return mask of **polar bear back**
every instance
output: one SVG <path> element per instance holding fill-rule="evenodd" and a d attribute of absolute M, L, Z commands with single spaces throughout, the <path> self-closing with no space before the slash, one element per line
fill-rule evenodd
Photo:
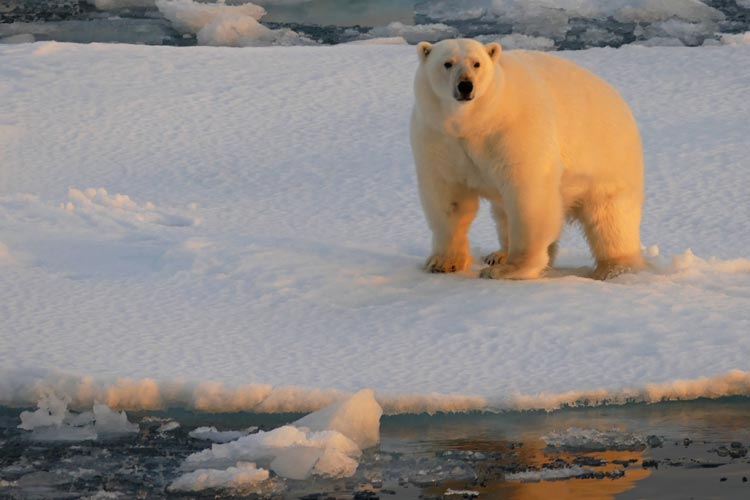
<path fill-rule="evenodd" d="M 637 124 L 628 106 L 617 90 L 594 73 L 562 57 L 543 52 L 519 50 L 505 51 L 500 60 L 501 69 L 509 74 L 510 91 L 519 103 L 522 119 L 531 120 L 546 117 L 548 130 L 560 151 L 566 176 L 593 178 L 600 183 L 610 178 L 628 182 L 636 190 L 641 190 L 643 182 L 642 150 Z"/>

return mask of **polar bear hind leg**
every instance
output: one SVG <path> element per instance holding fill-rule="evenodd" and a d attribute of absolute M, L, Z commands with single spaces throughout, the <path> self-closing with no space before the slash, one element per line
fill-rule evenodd
<path fill-rule="evenodd" d="M 639 231 L 641 216 L 641 200 L 627 194 L 617 194 L 615 195 L 602 195 L 583 204 L 578 214 L 579 219 L 582 225 L 596 263 L 592 278 L 602 280 L 614 277 L 624 272 L 636 271 L 645 265 L 641 255 Z"/>

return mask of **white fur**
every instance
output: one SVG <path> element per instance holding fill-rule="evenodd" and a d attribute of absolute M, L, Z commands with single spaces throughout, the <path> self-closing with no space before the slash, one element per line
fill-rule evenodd
<path fill-rule="evenodd" d="M 520 50 L 503 52 L 497 43 L 485 46 L 472 40 L 462 39 L 418 44 L 420 63 L 415 79 L 415 103 L 411 123 L 411 139 L 423 208 L 433 235 L 433 250 L 424 267 L 433 273 L 465 270 L 471 261 L 466 233 L 476 213 L 480 196 L 491 202 L 502 250 L 486 257 L 491 266 L 482 270 L 481 277 L 531 279 L 539 277 L 552 262 L 565 217 L 581 221 L 597 265 L 594 276 L 603 279 L 620 271 L 642 267 L 639 232 L 643 194 L 642 148 L 638 128 L 628 107 L 616 90 L 596 75 L 564 59 L 547 53 Z M 455 89 L 462 78 L 472 80 L 475 95 L 471 101 L 457 101 Z"/>

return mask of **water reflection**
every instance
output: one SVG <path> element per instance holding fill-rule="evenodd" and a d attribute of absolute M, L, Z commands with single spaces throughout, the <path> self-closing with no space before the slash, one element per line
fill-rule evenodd
<path fill-rule="evenodd" d="M 654 470 L 641 465 L 645 457 L 667 453 L 691 453 L 681 445 L 684 438 L 709 443 L 750 440 L 750 428 L 747 424 L 750 413 L 750 403 L 747 398 L 728 398 L 719 401 L 707 400 L 585 409 L 572 409 L 550 413 L 538 412 L 498 414 L 478 414 L 388 417 L 384 419 L 382 449 L 425 456 L 441 455 L 451 450 L 461 452 L 483 452 L 487 458 L 473 463 L 478 480 L 452 480 L 422 488 L 422 495 L 441 497 L 448 489 L 480 492 L 480 498 L 507 499 L 596 499 L 611 498 L 632 490 L 638 491 L 639 484 L 653 475 Z M 571 428 L 592 429 L 625 436 L 661 436 L 664 442 L 664 451 L 649 449 L 645 443 L 628 449 L 559 449 L 548 446 L 543 437 L 555 431 L 563 431 Z M 578 464 L 600 476 L 562 480 L 529 482 L 508 481 L 506 476 L 516 470 L 574 467 Z M 661 472 L 661 476 L 678 473 L 676 468 Z M 590 466 L 597 459 L 606 463 Z"/>
<path fill-rule="evenodd" d="M 652 469 L 644 469 L 640 464 L 645 451 L 609 451 L 574 454 L 563 452 L 550 452 L 542 440 L 524 441 L 524 446 L 518 450 L 517 462 L 525 466 L 541 468 L 546 464 L 560 459 L 573 464 L 576 458 L 589 457 L 602 460 L 607 464 L 595 468 L 596 472 L 608 473 L 624 470 L 624 476 L 615 479 L 579 478 L 565 480 L 525 482 L 500 479 L 484 481 L 475 484 L 464 481 L 447 481 L 442 485 L 424 489 L 424 494 L 441 495 L 448 489 L 459 490 L 469 490 L 479 492 L 481 498 L 526 500 L 533 499 L 606 499 L 635 488 L 637 482 L 649 476 Z M 489 451 L 493 448 L 485 443 L 463 442 L 460 447 L 467 449 L 476 449 L 480 447 Z M 635 463 L 623 469 L 622 462 Z M 508 446 L 498 442 L 497 450 Z M 485 467 L 493 467 L 495 464 L 486 464 Z"/>

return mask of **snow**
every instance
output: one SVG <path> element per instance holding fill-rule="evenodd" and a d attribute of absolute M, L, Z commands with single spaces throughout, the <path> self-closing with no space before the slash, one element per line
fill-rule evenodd
<path fill-rule="evenodd" d="M 47 392 L 69 400 L 73 409 L 90 409 L 95 401 L 117 409 L 187 407 L 207 411 L 313 411 L 370 386 L 385 413 L 519 409 L 750 394 L 750 346 L 746 338 L 750 323 L 748 156 L 750 53 L 747 45 L 685 48 L 635 46 L 559 53 L 597 72 L 617 86 L 631 105 L 642 130 L 646 160 L 646 196 L 642 236 L 654 270 L 599 283 L 583 277 L 592 263 L 578 227 L 566 228 L 556 273 L 533 283 L 476 280 L 479 256 L 497 249 L 493 225 L 485 207 L 472 227 L 471 244 L 477 261 L 467 273 L 440 277 L 419 270 L 429 251 L 430 237 L 419 204 L 408 138 L 408 122 L 417 57 L 413 45 L 344 45 L 330 47 L 184 48 L 42 42 L 0 47 L 0 155 L 4 171 L 0 184 L 0 403 L 33 405 Z"/>
<path fill-rule="evenodd" d="M 198 490 L 208 488 L 233 488 L 253 486 L 269 477 L 268 470 L 256 467 L 256 462 L 262 463 L 277 475 L 289 479 L 303 480 L 313 475 L 341 478 L 351 477 L 356 471 L 363 448 L 371 447 L 379 443 L 379 423 L 382 410 L 376 401 L 372 390 L 363 390 L 340 402 L 332 404 L 293 423 L 268 431 L 261 431 L 224 444 L 215 444 L 210 448 L 188 456 L 183 465 L 183 469 L 197 469 L 181 476 L 170 485 L 171 490 Z"/>

